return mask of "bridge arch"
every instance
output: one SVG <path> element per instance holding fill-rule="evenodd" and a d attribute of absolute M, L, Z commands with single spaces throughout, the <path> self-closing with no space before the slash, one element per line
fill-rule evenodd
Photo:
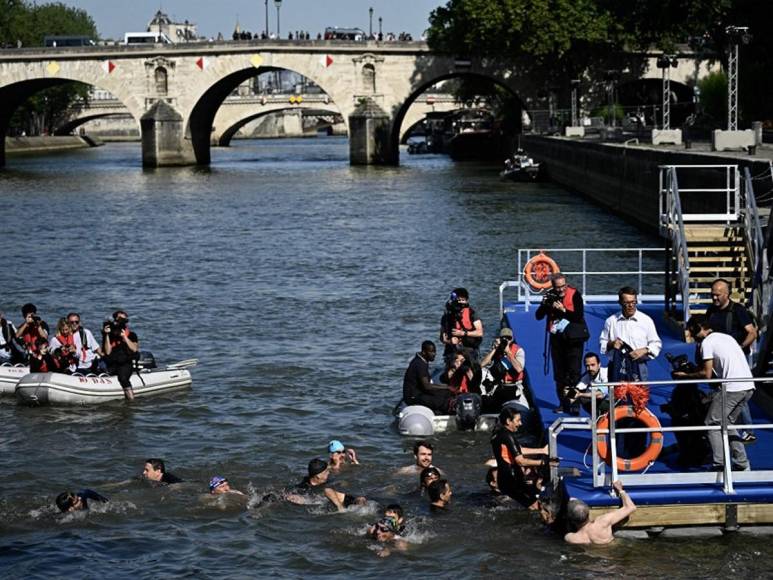
<path fill-rule="evenodd" d="M 262 73 L 277 70 L 287 70 L 303 76 L 314 82 L 329 98 L 331 103 L 340 109 L 333 94 L 326 89 L 326 82 L 316 77 L 308 67 L 292 61 L 292 55 L 284 61 L 280 55 L 273 55 L 271 65 L 264 65 L 261 61 L 257 67 L 254 60 L 251 65 L 242 57 L 233 59 L 228 66 L 221 65 L 213 76 L 212 82 L 194 97 L 188 120 L 186 132 L 190 139 L 197 164 L 209 164 L 211 160 L 211 142 L 214 121 L 218 110 L 225 100 L 241 83 Z"/>
<path fill-rule="evenodd" d="M 522 111 L 526 109 L 524 101 L 520 96 L 516 86 L 507 79 L 500 78 L 495 75 L 477 71 L 462 71 L 458 70 L 444 73 L 425 80 L 415 86 L 410 94 L 397 109 L 393 118 L 391 136 L 389 145 L 390 149 L 390 158 L 399 163 L 399 145 L 404 134 L 401 130 L 402 125 L 411 106 L 417 99 L 431 87 L 443 81 L 456 78 L 470 78 L 481 79 L 503 88 L 516 98 L 520 105 Z"/>
<path fill-rule="evenodd" d="M 296 107 L 284 105 L 277 105 L 276 108 L 261 111 L 242 118 L 235 123 L 225 129 L 220 135 L 217 141 L 217 145 L 221 147 L 225 147 L 229 146 L 232 139 L 240 129 L 252 121 L 273 114 L 288 111 L 298 111 L 307 112 L 312 111 L 327 115 L 334 115 L 341 114 L 336 110 L 316 108 L 306 108 L 300 109 Z"/>

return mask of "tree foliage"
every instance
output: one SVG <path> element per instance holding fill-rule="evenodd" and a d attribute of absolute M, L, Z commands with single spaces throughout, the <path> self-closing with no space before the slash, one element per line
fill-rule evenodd
<path fill-rule="evenodd" d="M 95 23 L 86 11 L 59 3 L 30 4 L 22 0 L 0 0 L 0 45 L 15 47 L 20 42 L 22 46 L 42 46 L 44 37 L 58 35 L 87 36 L 96 40 L 98 37 Z M 11 133 L 17 134 L 23 131 L 29 134 L 50 133 L 65 119 L 66 112 L 75 100 L 88 98 L 88 86 L 78 83 L 72 83 L 54 87 L 36 93 L 17 110 L 11 120 L 9 129 Z"/>

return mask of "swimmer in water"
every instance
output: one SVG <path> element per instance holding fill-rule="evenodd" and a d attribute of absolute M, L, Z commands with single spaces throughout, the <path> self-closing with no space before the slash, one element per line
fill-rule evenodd
<path fill-rule="evenodd" d="M 441 512 L 446 511 L 451 500 L 452 494 L 451 486 L 446 479 L 438 479 L 430 484 L 427 489 L 430 503 L 430 508 L 432 512 Z"/>
<path fill-rule="evenodd" d="M 142 476 L 142 478 L 148 481 L 166 485 L 181 483 L 183 480 L 171 473 L 166 471 L 165 464 L 162 459 L 154 458 L 150 458 L 145 460 Z"/>
<path fill-rule="evenodd" d="M 340 511 L 353 505 L 365 505 L 368 501 L 363 497 L 356 497 L 346 493 L 338 491 L 331 487 L 325 487 L 330 474 L 329 466 L 324 460 L 317 458 L 310 461 L 308 465 L 308 475 L 286 495 L 287 501 L 299 505 L 311 503 L 310 496 L 316 492 L 322 492 L 333 505 Z"/>
<path fill-rule="evenodd" d="M 109 502 L 107 498 L 90 489 L 85 489 L 76 493 L 70 492 L 64 492 L 58 495 L 55 502 L 61 512 L 70 512 L 88 510 L 88 501 Z"/>
<path fill-rule="evenodd" d="M 332 473 L 337 473 L 348 463 L 355 465 L 359 465 L 356 452 L 354 449 L 350 448 L 346 449 L 344 445 L 339 440 L 333 440 L 328 443 L 329 461 L 329 467 Z"/>
<path fill-rule="evenodd" d="M 433 481 L 435 481 L 441 478 L 441 474 L 439 470 L 434 466 L 430 466 L 423 469 L 420 474 L 419 479 L 420 487 L 420 491 L 423 493 Z"/>
<path fill-rule="evenodd" d="M 608 512 L 594 520 L 590 518 L 589 507 L 583 500 L 571 499 L 567 505 L 568 519 L 577 531 L 565 534 L 565 542 L 572 544 L 586 544 L 602 545 L 611 543 L 614 539 L 613 526 L 631 515 L 637 508 L 633 501 L 623 488 L 622 481 L 613 481 L 613 487 L 622 501 L 622 506 L 612 512 Z"/>
<path fill-rule="evenodd" d="M 394 549 L 401 551 L 405 551 L 408 546 L 407 542 L 399 537 L 399 531 L 392 518 L 382 518 L 370 528 L 370 535 L 377 543 L 384 545 L 377 553 L 379 557 L 386 557 L 390 555 L 391 551 L 387 545 L 388 543 Z"/>
<path fill-rule="evenodd" d="M 388 519 L 392 521 L 398 534 L 403 534 L 405 531 L 405 521 L 403 509 L 399 504 L 389 504 L 384 509 L 382 519 Z M 372 535 L 374 534 L 376 523 L 368 527 L 368 535 Z"/>
<path fill-rule="evenodd" d="M 413 447 L 413 451 L 415 458 L 415 463 L 412 465 L 404 467 L 398 470 L 398 474 L 407 475 L 420 473 L 425 468 L 432 466 L 433 454 L 433 447 L 429 442 L 421 440 L 415 443 Z"/>
<path fill-rule="evenodd" d="M 213 476 L 209 483 L 209 493 L 213 495 L 234 494 L 244 496 L 245 494 L 240 491 L 231 488 L 228 480 L 220 476 Z"/>

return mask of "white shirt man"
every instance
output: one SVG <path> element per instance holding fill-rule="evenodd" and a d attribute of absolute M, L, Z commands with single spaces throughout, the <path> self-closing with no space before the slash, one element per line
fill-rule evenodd
<path fill-rule="evenodd" d="M 608 382 L 608 369 L 600 365 L 599 357 L 594 353 L 589 353 L 584 356 L 585 372 L 581 377 L 575 388 L 576 394 L 573 400 L 580 401 L 587 412 L 591 413 L 591 400 L 592 394 L 591 387 L 598 384 Z M 601 412 L 597 404 L 604 399 L 605 395 L 600 391 L 596 391 L 597 407 L 597 413 Z"/>
<path fill-rule="evenodd" d="M 615 350 L 620 351 L 626 344 L 631 350 L 626 357 L 635 363 L 633 375 L 618 375 L 619 371 L 615 370 L 610 373 L 611 380 L 639 380 L 646 381 L 647 377 L 646 368 L 646 363 L 658 356 L 662 347 L 662 342 L 658 334 L 653 319 L 637 309 L 637 293 L 635 289 L 628 287 L 619 290 L 619 301 L 622 311 L 607 318 L 600 336 L 600 352 L 608 357 L 612 361 Z"/>

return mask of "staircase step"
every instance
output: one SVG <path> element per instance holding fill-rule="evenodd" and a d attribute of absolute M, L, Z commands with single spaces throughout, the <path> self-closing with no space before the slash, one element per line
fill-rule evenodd
<path fill-rule="evenodd" d="M 704 265 L 702 266 L 691 266 L 690 268 L 691 272 L 735 272 L 742 268 L 740 268 L 733 266 L 716 266 Z"/>
<path fill-rule="evenodd" d="M 695 262 L 699 262 L 703 263 L 708 262 L 716 262 L 720 263 L 729 262 L 747 262 L 746 256 L 743 255 L 739 256 L 688 256 L 691 263 Z"/>

